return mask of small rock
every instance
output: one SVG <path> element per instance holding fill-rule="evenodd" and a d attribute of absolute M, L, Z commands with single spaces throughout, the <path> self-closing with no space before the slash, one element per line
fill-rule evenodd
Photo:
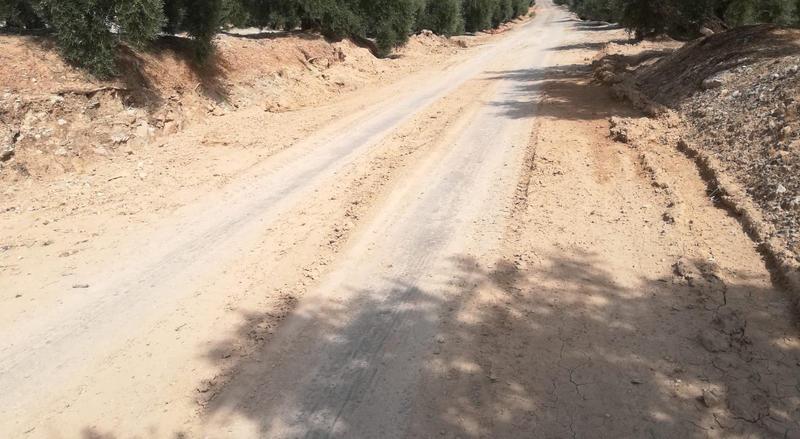
<path fill-rule="evenodd" d="M 85 289 L 89 288 L 89 284 L 75 284 L 71 287 L 74 289 Z"/>
<path fill-rule="evenodd" d="M 66 156 L 68 155 L 68 151 L 65 148 L 61 147 L 62 148 L 58 148 L 54 153 L 58 156 Z"/>
<path fill-rule="evenodd" d="M 9 160 L 14 156 L 15 152 L 15 150 L 13 146 L 8 146 L 0 150 L 0 162 L 4 162 Z"/>
<path fill-rule="evenodd" d="M 779 195 L 783 194 L 787 192 L 787 190 L 782 184 L 778 184 L 775 190 L 775 193 Z"/>
<path fill-rule="evenodd" d="M 613 140 L 622 143 L 628 143 L 629 141 L 627 130 L 621 127 L 615 127 L 610 129 L 610 135 Z"/>
<path fill-rule="evenodd" d="M 702 27 L 699 29 L 699 33 L 704 36 L 707 37 L 714 35 L 714 31 L 706 27 Z"/>
<path fill-rule="evenodd" d="M 134 134 L 137 138 L 141 138 L 145 139 L 150 137 L 153 134 L 154 130 L 147 122 L 143 122 L 136 127 Z"/>
<path fill-rule="evenodd" d="M 112 134 L 110 140 L 111 138 L 112 143 L 117 144 L 121 144 L 125 143 L 129 140 L 130 136 L 126 133 L 121 132 L 117 132 L 117 133 Z"/>
<path fill-rule="evenodd" d="M 710 389 L 703 389 L 700 398 L 701 402 L 708 408 L 714 408 L 719 406 L 722 402 L 721 398 L 717 395 Z"/>
<path fill-rule="evenodd" d="M 727 351 L 730 346 L 728 336 L 716 330 L 706 329 L 699 334 L 699 341 L 704 348 L 710 352 L 715 353 Z"/>
<path fill-rule="evenodd" d="M 686 280 L 688 285 L 691 287 L 694 286 L 694 279 L 700 276 L 696 269 L 683 258 L 681 258 L 672 265 L 674 275 L 678 278 Z"/>
<path fill-rule="evenodd" d="M 178 123 L 174 121 L 167 121 L 164 125 L 163 130 L 164 134 L 168 135 L 177 133 L 179 131 L 180 127 Z"/>
<path fill-rule="evenodd" d="M 612 117 L 609 119 L 610 127 L 610 135 L 612 139 L 618 142 L 623 143 L 628 143 L 629 139 L 628 131 L 624 124 L 622 120 L 616 117 Z"/>
<path fill-rule="evenodd" d="M 711 77 L 713 78 L 708 78 L 701 82 L 701 88 L 704 90 L 708 90 L 718 88 L 722 86 L 723 85 L 723 81 L 721 78 L 717 77 Z"/>
<path fill-rule="evenodd" d="M 211 380 L 205 379 L 207 380 L 202 380 L 200 384 L 196 389 L 199 393 L 206 393 L 210 391 L 215 385 L 215 381 L 213 379 Z"/>

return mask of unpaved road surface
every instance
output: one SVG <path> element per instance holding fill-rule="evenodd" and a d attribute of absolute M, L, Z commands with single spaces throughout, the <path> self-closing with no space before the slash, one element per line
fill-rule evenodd
<path fill-rule="evenodd" d="M 535 19 L 479 48 L 469 59 L 385 88 L 345 117 L 330 122 L 292 146 L 255 165 L 237 179 L 163 218 L 102 238 L 68 261 L 41 260 L 42 269 L 4 278 L 11 305 L 0 313 L 0 437 L 13 437 L 798 437 L 800 433 L 800 343 L 787 294 L 773 285 L 767 267 L 735 219 L 716 207 L 692 161 L 655 141 L 642 140 L 635 148 L 608 140 L 608 117 L 638 115 L 589 82 L 591 59 L 603 43 L 624 36 L 618 29 L 582 23 L 563 10 L 543 1 Z M 225 124 L 258 133 L 245 116 L 232 114 Z"/>

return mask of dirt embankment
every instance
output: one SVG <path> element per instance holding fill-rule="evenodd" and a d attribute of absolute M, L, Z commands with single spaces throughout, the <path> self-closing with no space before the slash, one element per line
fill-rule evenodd
<path fill-rule="evenodd" d="M 595 63 L 595 78 L 613 85 L 616 94 L 630 100 L 657 120 L 641 125 L 631 121 L 616 121 L 611 134 L 619 140 L 628 141 L 634 131 L 640 136 L 658 137 L 695 159 L 708 180 L 710 196 L 738 215 L 749 232 L 795 292 L 800 291 L 800 118 L 800 31 L 764 25 L 745 27 L 699 39 L 682 46 L 671 41 L 647 42 L 636 44 L 609 44 Z M 661 125 L 657 131 L 647 129 L 654 123 Z"/>
<path fill-rule="evenodd" d="M 188 62 L 182 40 L 170 39 L 159 42 L 165 47 L 156 52 L 123 54 L 125 78 L 101 83 L 64 64 L 56 52 L 43 41 L 26 37 L 0 36 L 0 164 L 0 272 L 20 274 L 40 256 L 69 260 L 91 239 L 131 232 L 130 228 L 144 227 L 246 175 L 252 169 L 283 151 L 303 144 L 303 140 L 317 132 L 328 132 L 364 116 L 368 108 L 389 101 L 483 50 L 482 46 L 498 37 L 487 34 L 446 39 L 426 32 L 414 37 L 390 59 L 377 59 L 367 50 L 348 41 L 330 42 L 309 33 L 222 35 L 218 38 L 218 58 L 212 65 L 216 71 L 200 71 Z M 522 18 L 505 29 L 528 21 Z"/>
<path fill-rule="evenodd" d="M 99 81 L 64 63 L 50 42 L 38 37 L 0 36 L 0 179 L 9 182 L 32 177 L 36 179 L 84 170 L 99 161 L 129 155 L 160 136 L 176 133 L 193 123 L 224 115 L 234 109 L 258 106 L 269 112 L 284 112 L 327 101 L 332 97 L 379 81 L 395 78 L 424 64 L 428 60 L 454 52 L 469 45 L 466 39 L 445 39 L 426 32 L 416 36 L 391 59 L 377 59 L 368 50 L 349 41 L 331 42 L 317 35 L 302 33 L 253 33 L 223 34 L 217 38 L 218 54 L 208 65 L 201 68 L 191 62 L 190 49 L 182 38 L 168 38 L 158 41 L 154 51 L 136 52 L 122 47 L 119 59 L 121 77 L 112 81 Z"/>

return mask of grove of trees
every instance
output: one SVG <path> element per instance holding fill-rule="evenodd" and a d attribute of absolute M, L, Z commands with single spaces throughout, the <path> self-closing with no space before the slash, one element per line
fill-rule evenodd
<path fill-rule="evenodd" d="M 252 26 L 263 28 L 290 30 L 299 28 L 319 32 L 329 38 L 338 39 L 346 37 L 374 39 L 379 55 L 386 55 L 395 47 L 403 45 L 414 32 L 425 29 L 447 36 L 493 28 L 527 12 L 534 0 L 0 0 L 0 26 L 13 29 L 51 33 L 68 61 L 86 68 L 98 76 L 109 76 L 115 73 L 115 49 L 120 41 L 140 49 L 162 35 L 185 33 L 193 39 L 196 57 L 202 61 L 213 51 L 213 38 L 222 28 L 234 26 Z"/>
<path fill-rule="evenodd" d="M 680 39 L 696 37 L 703 27 L 718 31 L 726 28 L 755 23 L 774 23 L 786 25 L 796 25 L 800 19 L 800 1 L 796 0 L 554 0 L 559 4 L 566 4 L 583 19 L 608 21 L 621 24 L 640 38 L 664 34 Z"/>

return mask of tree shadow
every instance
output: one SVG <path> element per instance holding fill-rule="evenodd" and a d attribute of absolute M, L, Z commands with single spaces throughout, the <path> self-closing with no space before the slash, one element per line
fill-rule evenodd
<path fill-rule="evenodd" d="M 434 427 L 470 436 L 525 437 L 535 432 L 538 437 L 706 437 L 716 428 L 727 434 L 800 434 L 799 378 L 793 376 L 792 364 L 800 354 L 796 344 L 790 353 L 776 348 L 774 341 L 786 334 L 771 332 L 775 316 L 791 323 L 788 302 L 753 305 L 760 299 L 782 300 L 773 290 L 754 290 L 754 284 L 730 285 L 705 268 L 700 270 L 706 277 L 693 279 L 693 287 L 684 277 L 641 278 L 633 287 L 619 284 L 598 255 L 577 250 L 549 256 L 535 268 L 523 271 L 514 263 L 500 259 L 491 269 L 476 273 L 500 291 L 469 316 L 479 325 L 456 324 L 462 344 L 472 348 L 443 353 L 443 364 L 472 364 L 480 367 L 447 388 L 455 390 L 445 397 L 451 402 Z M 708 330 L 721 344 L 711 352 L 703 338 Z M 702 389 L 713 390 L 724 403 L 703 399 Z M 474 279 L 477 264 L 459 264 L 472 269 L 465 275 Z M 708 261 L 690 261 L 692 267 L 708 267 Z M 796 341 L 795 329 L 789 323 L 781 329 L 791 330 Z M 482 382 L 479 392 L 470 391 Z"/>
<path fill-rule="evenodd" d="M 599 84 L 592 83 L 589 79 L 592 73 L 590 66 L 579 64 L 572 64 L 550 67 L 490 72 L 490 79 L 512 81 L 514 84 L 511 91 L 505 94 L 503 99 L 491 102 L 491 105 L 499 108 L 504 116 L 515 119 L 537 117 L 557 118 L 565 120 L 591 120 L 606 119 L 611 116 L 634 117 L 641 115 L 636 110 L 618 105 L 604 105 L 610 98 L 607 88 Z M 548 105 L 537 105 L 546 99 Z M 586 100 L 586 95 L 594 97 Z"/>
<path fill-rule="evenodd" d="M 589 50 L 596 51 L 603 48 L 605 46 L 610 43 L 619 44 L 631 44 L 636 42 L 632 39 L 616 39 L 607 41 L 586 43 L 580 43 L 565 45 L 549 48 L 548 51 L 558 51 L 581 50 Z"/>
<path fill-rule="evenodd" d="M 582 21 L 575 23 L 575 25 L 578 31 L 604 31 L 624 29 L 621 25 L 613 23 L 602 22 L 598 21 Z"/>
<path fill-rule="evenodd" d="M 195 88 L 177 91 L 181 93 L 192 92 L 199 92 L 205 97 L 219 103 L 228 102 L 230 95 L 230 91 L 226 80 L 230 67 L 226 60 L 214 51 L 209 57 L 201 62 L 196 57 L 194 42 L 189 38 L 176 36 L 162 36 L 142 52 L 138 52 L 125 45 L 120 45 L 118 60 L 119 79 L 125 84 L 127 103 L 136 106 L 157 110 L 164 102 L 163 90 L 155 86 L 154 73 L 147 70 L 147 57 L 163 62 L 167 60 L 176 63 L 192 75 L 197 81 Z"/>
<path fill-rule="evenodd" d="M 227 78 L 230 67 L 224 58 L 215 53 L 202 63 L 196 59 L 194 42 L 189 38 L 177 36 L 162 36 L 143 50 L 136 50 L 123 43 L 117 44 L 116 61 L 117 76 L 106 79 L 95 78 L 88 71 L 82 70 L 85 79 L 97 86 L 96 90 L 51 90 L 53 94 L 76 93 L 91 97 L 96 93 L 108 91 L 115 93 L 122 99 L 124 105 L 154 111 L 159 109 L 166 101 L 165 91 L 171 93 L 175 91 L 179 93 L 196 92 L 218 103 L 228 102 L 230 95 Z M 172 89 L 173 83 L 159 89 L 159 80 L 154 76 L 160 73 L 157 66 L 148 65 L 148 58 L 179 66 L 196 80 L 191 89 Z M 58 49 L 51 34 L 29 35 L 24 44 L 32 46 L 37 51 L 54 52 Z"/>
<path fill-rule="evenodd" d="M 296 311 L 271 339 L 266 339 L 255 353 L 227 367 L 228 380 L 215 389 L 216 395 L 205 408 L 205 415 L 242 421 L 263 437 L 426 437 L 437 434 L 446 437 L 707 437 L 714 434 L 794 437 L 800 430 L 800 377 L 796 372 L 800 354 L 796 331 L 789 322 L 788 305 L 778 292 L 748 283 L 727 284 L 706 261 L 689 261 L 679 275 L 642 277 L 631 284 L 621 284 L 600 255 L 575 250 L 549 255 L 527 269 L 505 259 L 486 267 L 468 255 L 449 258 L 452 277 L 426 289 L 404 279 L 387 279 L 388 290 L 357 289 L 354 300 L 328 300 L 309 311 Z M 251 337 L 258 325 L 247 324 L 209 351 L 208 361 L 218 362 L 220 353 L 242 337 Z"/>
<path fill-rule="evenodd" d="M 250 33 L 246 33 L 229 31 L 223 31 L 220 33 L 229 37 L 241 39 L 256 40 L 274 40 L 289 37 L 294 37 L 307 40 L 314 41 L 325 39 L 321 34 L 302 30 L 293 30 L 289 31 L 281 30 L 264 30 Z"/>
<path fill-rule="evenodd" d="M 105 432 L 93 427 L 88 427 L 83 429 L 80 435 L 80 439 L 117 439 L 119 436 L 111 432 Z M 168 436 L 173 439 L 189 439 L 189 437 L 186 433 L 178 432 Z M 166 438 L 166 436 L 152 432 L 145 438 Z"/>
<path fill-rule="evenodd" d="M 391 410 L 407 412 L 411 407 L 403 407 L 404 399 L 383 400 L 384 406 L 377 406 L 366 400 L 375 400 L 377 390 L 386 387 L 381 376 L 388 371 L 411 386 L 416 383 L 415 374 L 408 375 L 406 367 L 418 368 L 413 359 L 427 349 L 429 337 L 417 337 L 436 325 L 436 311 L 443 305 L 444 300 L 404 280 L 385 279 L 389 286 L 386 290 L 355 290 L 353 299 L 346 302 L 329 301 L 312 311 L 295 310 L 275 337 L 265 337 L 264 321 L 274 321 L 274 316 L 251 314 L 244 317 L 249 324 L 244 325 L 229 339 L 212 348 L 206 358 L 213 363 L 238 340 L 264 337 L 265 341 L 257 352 L 230 365 L 222 375 L 231 378 L 214 390 L 215 394 L 206 407 L 205 415 L 222 414 L 227 418 L 243 418 L 255 425 L 259 435 L 266 437 L 288 434 L 293 437 L 327 437 L 341 434 L 343 426 L 361 432 L 354 437 L 382 437 L 370 420 L 393 414 Z M 289 394 L 275 393 L 276 389 L 285 388 L 289 382 Z M 386 429 L 392 430 L 403 427 L 385 425 Z M 294 367 L 295 362 L 303 363 L 303 367 Z M 374 412 L 367 416 L 363 415 L 365 410 Z"/>
<path fill-rule="evenodd" d="M 636 69 L 638 67 L 655 59 L 660 59 L 674 53 L 676 49 L 670 48 L 663 48 L 659 49 L 650 49 L 644 50 L 638 53 L 626 55 L 614 54 L 605 56 L 604 59 L 612 59 L 617 61 L 621 64 L 627 66 L 632 69 Z"/>

